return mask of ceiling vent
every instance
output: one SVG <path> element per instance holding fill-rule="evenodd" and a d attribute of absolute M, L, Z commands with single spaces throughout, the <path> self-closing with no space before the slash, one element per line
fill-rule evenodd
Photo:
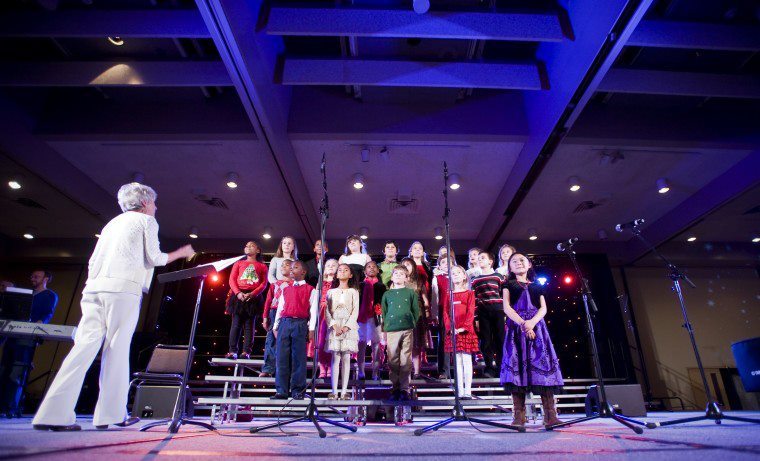
<path fill-rule="evenodd" d="M 744 212 L 743 215 L 747 215 L 756 214 L 760 213 L 760 205 L 758 205 Z"/>
<path fill-rule="evenodd" d="M 15 202 L 21 205 L 31 208 L 46 210 L 47 210 L 47 208 L 34 200 L 28 198 L 20 197 L 15 200 Z"/>
<path fill-rule="evenodd" d="M 578 204 L 574 210 L 572 214 L 577 214 L 593 209 L 602 205 L 603 203 L 602 201 L 596 202 L 590 200 L 588 201 L 584 201 Z"/>
<path fill-rule="evenodd" d="M 399 190 L 395 198 L 391 198 L 389 202 L 389 213 L 405 215 L 418 214 L 419 211 L 418 206 L 418 201 L 414 196 L 413 191 Z"/>
<path fill-rule="evenodd" d="M 195 199 L 208 205 L 217 208 L 227 210 L 229 209 L 226 203 L 222 199 L 215 197 L 210 197 L 203 194 L 193 196 Z"/>

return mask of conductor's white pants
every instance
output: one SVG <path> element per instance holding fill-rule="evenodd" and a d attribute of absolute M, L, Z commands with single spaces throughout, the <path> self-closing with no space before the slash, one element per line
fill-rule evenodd
<path fill-rule="evenodd" d="M 124 421 L 127 416 L 126 408 L 129 383 L 129 356 L 131 340 L 139 317 L 141 296 L 127 293 L 85 293 L 81 301 L 82 317 L 76 332 L 74 346 L 62 364 L 33 420 L 33 424 L 56 425 L 70 425 L 76 422 L 75 408 L 86 373 L 102 346 L 101 366 L 99 380 L 99 395 L 93 418 L 93 425 L 115 424 Z"/>

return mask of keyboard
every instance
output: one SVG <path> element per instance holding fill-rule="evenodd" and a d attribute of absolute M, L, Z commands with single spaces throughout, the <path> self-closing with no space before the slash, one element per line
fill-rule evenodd
<path fill-rule="evenodd" d="M 43 339 L 56 341 L 73 342 L 77 327 L 73 326 L 35 323 L 0 319 L 0 336 Z"/>

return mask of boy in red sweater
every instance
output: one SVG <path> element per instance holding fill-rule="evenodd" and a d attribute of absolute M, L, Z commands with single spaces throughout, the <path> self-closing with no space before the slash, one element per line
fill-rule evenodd
<path fill-rule="evenodd" d="M 229 337 L 229 351 L 225 358 L 237 359 L 240 335 L 242 330 L 244 340 L 241 358 L 250 359 L 253 346 L 253 336 L 257 317 L 260 313 L 265 291 L 267 287 L 267 267 L 261 260 L 259 245 L 254 241 L 248 241 L 244 248 L 246 259 L 235 262 L 230 272 L 229 283 L 231 293 L 226 305 L 226 313 L 231 315 L 232 319 Z"/>
<path fill-rule="evenodd" d="M 319 301 L 318 296 L 318 291 L 305 282 L 306 269 L 304 263 L 300 261 L 294 261 L 292 268 L 293 284 L 284 288 L 280 298 L 273 328 L 277 343 L 276 377 L 275 375 L 276 393 L 271 399 L 286 399 L 290 396 L 294 399 L 303 399 L 306 387 L 306 349 L 307 341 L 313 340 Z"/>

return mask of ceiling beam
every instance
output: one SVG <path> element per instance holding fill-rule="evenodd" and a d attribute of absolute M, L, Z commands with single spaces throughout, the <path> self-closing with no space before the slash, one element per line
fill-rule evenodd
<path fill-rule="evenodd" d="M 433 62 L 355 59 L 313 59 L 287 58 L 284 63 L 282 83 L 286 85 L 359 85 L 382 86 L 476 88 L 542 90 L 542 85 L 539 67 L 535 64 L 480 63 L 476 62 Z"/>
<path fill-rule="evenodd" d="M 711 50 L 742 51 L 760 51 L 760 32 L 756 26 L 697 23 L 661 20 L 647 20 L 640 23 L 626 44 L 630 46 Z"/>
<path fill-rule="evenodd" d="M 319 222 L 313 200 L 307 188 L 293 147 L 288 136 L 288 113 L 291 100 L 291 87 L 274 84 L 273 77 L 279 56 L 284 50 L 283 39 L 257 32 L 255 26 L 260 20 L 259 15 L 263 9 L 263 0 L 195 0 L 230 76 L 258 138 L 268 147 L 287 192 L 288 205 L 280 204 L 266 204 L 270 206 L 293 206 L 299 218 L 303 236 L 312 244 L 319 236 Z M 295 229 L 283 230 L 283 232 L 298 233 Z"/>
<path fill-rule="evenodd" d="M 0 86 L 30 87 L 37 86 L 54 87 L 69 86 L 77 87 L 92 86 L 105 87 L 109 86 L 124 87 L 134 86 L 155 87 L 166 87 L 231 86 L 232 82 L 222 61 L 141 61 L 137 62 L 0 62 Z"/>
<path fill-rule="evenodd" d="M 753 75 L 730 75 L 630 69 L 610 69 L 596 91 L 618 93 L 711 97 L 754 99 L 760 99 L 760 77 Z"/>
<path fill-rule="evenodd" d="M 558 42 L 565 38 L 559 14 L 553 13 L 429 12 L 423 15 L 418 14 L 411 10 L 392 10 L 272 7 L 269 13 L 266 29 L 267 33 L 273 35 L 312 36 L 345 36 L 407 38 L 468 39 L 544 42 Z"/>
<path fill-rule="evenodd" d="M 154 10 L 76 10 L 49 12 L 4 12 L 0 17 L 0 37 L 102 37 L 115 36 L 136 38 L 140 37 L 151 38 L 210 38 L 210 33 L 197 10 Z"/>
<path fill-rule="evenodd" d="M 676 207 L 653 223 L 648 223 L 642 231 L 642 236 L 652 244 L 656 246 L 661 245 L 698 222 L 704 217 L 739 195 L 760 184 L 760 150 L 754 150 L 724 173 L 685 200 Z M 628 263 L 633 263 L 650 252 L 634 237 L 629 242 L 623 259 Z"/>
<path fill-rule="evenodd" d="M 491 249 L 495 247 L 523 200 L 560 143 L 593 94 L 607 71 L 617 58 L 631 34 L 654 0 L 610 0 L 603 2 L 583 1 L 567 3 L 567 14 L 576 40 L 559 43 L 540 43 L 535 57 L 544 63 L 551 86 L 550 91 L 525 92 L 525 111 L 531 134 L 495 200 L 478 237 L 479 246 Z"/>
<path fill-rule="evenodd" d="M 22 107 L 6 95 L 0 95 L 0 151 L 13 160 L 38 176 L 99 220 L 106 222 L 120 211 L 113 191 L 106 191 L 99 185 L 36 135 L 36 120 Z"/>

